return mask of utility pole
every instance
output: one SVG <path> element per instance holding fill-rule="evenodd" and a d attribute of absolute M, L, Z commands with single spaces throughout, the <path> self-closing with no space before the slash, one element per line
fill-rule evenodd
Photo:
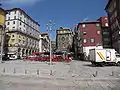
<path fill-rule="evenodd" d="M 51 36 L 52 32 L 55 28 L 55 22 L 50 20 L 49 24 L 46 24 L 46 27 L 48 32 L 50 36 L 50 65 L 52 65 L 52 52 L 51 43 L 52 39 L 51 41 L 52 37 Z"/>

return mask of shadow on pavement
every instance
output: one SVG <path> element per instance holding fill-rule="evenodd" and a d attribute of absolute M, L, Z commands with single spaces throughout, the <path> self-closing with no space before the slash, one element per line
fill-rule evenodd
<path fill-rule="evenodd" d="M 115 66 L 118 67 L 115 65 L 97 65 L 89 64 L 85 64 L 82 66 L 94 67 L 110 67 Z"/>

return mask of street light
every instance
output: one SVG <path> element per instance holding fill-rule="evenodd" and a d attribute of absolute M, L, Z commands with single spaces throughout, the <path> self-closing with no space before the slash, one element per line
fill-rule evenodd
<path fill-rule="evenodd" d="M 50 39 L 50 65 L 52 65 L 52 54 L 51 41 L 52 37 L 51 36 L 53 30 L 55 30 L 55 21 L 50 20 L 48 24 L 46 24 L 46 28 L 48 33 L 49 33 Z"/>

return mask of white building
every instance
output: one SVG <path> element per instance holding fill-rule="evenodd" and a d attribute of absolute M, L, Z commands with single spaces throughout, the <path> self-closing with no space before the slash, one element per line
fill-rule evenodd
<path fill-rule="evenodd" d="M 49 51 L 50 47 L 49 48 L 50 44 L 50 40 L 49 37 L 47 33 L 40 33 L 39 38 L 40 36 L 39 47 L 39 52 L 45 52 Z"/>
<path fill-rule="evenodd" d="M 11 54 L 11 58 L 12 56 L 13 55 L 19 57 L 23 57 L 27 55 L 30 55 L 32 52 L 39 51 L 39 37 L 40 25 L 29 16 L 22 10 L 19 8 L 14 8 L 10 10 L 7 10 L 8 14 L 6 14 L 6 23 L 5 21 L 6 29 L 7 37 L 10 37 L 6 39 L 8 39 L 8 42 L 5 44 L 8 44 L 8 54 Z"/>

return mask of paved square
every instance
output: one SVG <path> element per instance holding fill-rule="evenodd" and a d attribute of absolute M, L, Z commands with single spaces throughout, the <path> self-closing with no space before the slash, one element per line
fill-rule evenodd
<path fill-rule="evenodd" d="M 51 66 L 44 62 L 35 62 L 11 61 L 7 61 L 9 62 L 1 63 L 0 66 L 0 90 L 41 90 L 120 90 L 120 67 L 118 66 L 114 66 L 96 67 L 92 67 L 90 62 L 77 61 L 73 61 L 69 63 L 65 63 L 61 62 L 59 63 L 55 63 Z"/>

